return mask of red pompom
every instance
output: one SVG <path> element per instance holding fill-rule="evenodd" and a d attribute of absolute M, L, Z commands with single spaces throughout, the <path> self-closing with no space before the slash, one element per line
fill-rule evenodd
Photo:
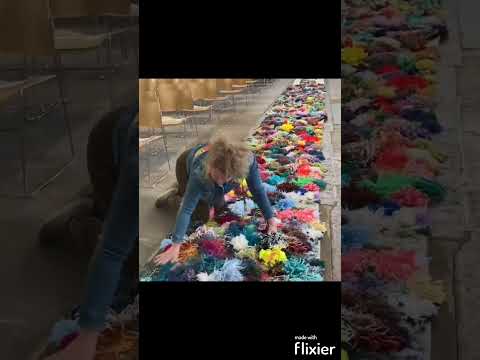
<path fill-rule="evenodd" d="M 200 245 L 202 252 L 210 256 L 216 257 L 219 258 L 226 258 L 228 255 L 227 250 L 225 247 L 225 242 L 222 240 L 216 239 L 214 240 L 203 240 Z"/>

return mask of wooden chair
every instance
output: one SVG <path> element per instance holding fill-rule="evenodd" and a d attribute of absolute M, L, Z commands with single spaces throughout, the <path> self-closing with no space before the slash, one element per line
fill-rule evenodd
<path fill-rule="evenodd" d="M 247 79 L 233 79 L 232 86 L 233 89 L 237 89 L 243 90 L 245 97 L 245 102 L 247 106 L 248 104 L 248 99 L 249 95 L 253 94 L 253 90 L 252 92 L 254 81 Z"/>
<path fill-rule="evenodd" d="M 189 79 L 187 80 L 194 102 L 199 102 L 203 104 L 208 104 L 202 108 L 211 111 L 210 112 L 209 119 L 212 120 L 215 111 L 218 111 L 219 109 L 217 105 L 221 103 L 227 99 L 226 97 L 218 97 L 216 92 L 215 79 Z M 201 108 L 200 106 L 194 106 L 194 108 Z"/>
<path fill-rule="evenodd" d="M 107 86 L 110 107 L 112 107 L 114 95 L 113 92 L 113 74 L 117 66 L 113 58 L 113 38 L 118 37 L 122 43 L 121 50 L 124 58 L 128 59 L 128 51 L 126 46 L 124 46 L 123 35 L 127 34 L 139 27 L 129 26 L 114 30 L 109 19 L 116 16 L 125 17 L 133 19 L 135 17 L 130 17 L 130 0 L 50 0 L 50 4 L 51 8 L 49 16 L 54 28 L 55 40 L 55 46 L 58 58 L 57 65 L 60 71 L 68 70 L 81 71 L 101 71 L 103 76 L 107 77 Z M 62 28 L 57 26 L 58 20 L 65 19 L 85 19 L 91 18 L 96 20 L 96 26 L 97 30 L 95 34 L 78 31 L 73 31 L 67 28 Z M 71 55 L 84 54 L 90 51 L 95 51 L 97 55 L 97 66 L 73 66 L 67 68 L 63 66 L 62 59 L 62 55 Z M 105 60 L 102 65 L 101 56 L 102 49 L 105 51 Z M 138 51 L 134 51 L 137 63 L 138 65 Z M 105 19 L 105 27 L 101 26 L 101 19 Z"/>
<path fill-rule="evenodd" d="M 141 109 L 140 124 L 141 129 L 146 129 L 150 130 L 151 135 L 156 135 L 159 128 L 162 136 L 166 137 L 166 133 L 165 129 L 166 127 L 182 125 L 184 129 L 183 135 L 186 136 L 187 131 L 186 128 L 186 118 L 178 118 L 166 116 L 162 116 L 162 110 L 160 101 L 163 101 L 164 106 L 168 109 L 172 98 L 164 96 L 160 99 L 157 87 L 157 80 L 153 79 L 139 79 L 139 96 Z M 166 142 L 164 147 L 167 147 Z"/>
<path fill-rule="evenodd" d="M 139 143 L 139 153 L 140 159 L 145 158 L 146 160 L 146 167 L 147 187 L 151 188 L 153 185 L 151 173 L 151 158 L 158 155 L 154 146 L 158 141 L 163 140 L 163 151 L 165 154 L 167 159 L 168 169 L 159 176 L 163 178 L 171 168 L 166 136 L 163 132 L 163 128 L 158 103 L 155 86 L 153 79 L 139 79 L 139 106 L 140 104 L 139 119 L 140 134 Z M 161 134 L 157 136 L 156 131 L 160 128 Z M 146 129 L 147 133 L 147 136 L 143 133 Z"/>
<path fill-rule="evenodd" d="M 256 90 L 258 90 L 260 86 L 260 80 L 256 79 L 246 79 L 245 83 L 248 85 L 249 85 L 250 93 L 256 93 Z"/>
<path fill-rule="evenodd" d="M 234 89 L 232 85 L 233 85 L 233 79 L 216 79 L 216 85 L 217 89 L 221 95 L 225 95 L 229 96 L 232 100 L 232 104 L 233 112 L 235 115 L 237 112 L 237 107 L 236 96 L 240 95 L 245 90 L 241 89 Z"/>
<path fill-rule="evenodd" d="M 217 79 L 205 79 L 206 97 L 202 100 L 211 104 L 216 114 L 220 114 L 224 113 L 226 109 L 226 105 L 230 97 L 224 95 L 222 96 L 217 88 Z"/>
<path fill-rule="evenodd" d="M 156 79 L 154 83 L 161 121 L 161 125 L 163 129 L 176 126 L 183 125 L 183 134 L 179 136 L 182 137 L 186 140 L 187 136 L 187 121 L 190 119 L 182 114 L 179 109 L 181 108 L 182 96 L 177 85 L 174 81 L 174 79 Z M 166 135 L 170 135 L 172 133 L 166 133 Z"/>
<path fill-rule="evenodd" d="M 203 114 L 207 114 L 210 122 L 212 119 L 212 115 L 213 109 L 211 105 L 195 105 L 195 101 L 203 100 L 197 97 L 198 93 L 194 96 L 191 88 L 189 79 L 174 79 L 174 83 L 175 83 L 179 91 L 180 96 L 179 101 L 178 110 L 182 113 L 191 118 L 194 123 L 195 128 L 198 136 L 198 129 L 196 120 L 198 116 Z"/>
<path fill-rule="evenodd" d="M 42 56 L 54 57 L 56 53 L 52 26 L 47 15 L 49 10 L 47 1 L 28 2 L 20 0 L 14 1 L 0 0 L 0 23 L 2 28 L 0 32 L 0 53 L 14 54 L 23 57 L 24 61 L 23 74 L 19 82 L 8 83 L 4 81 L 0 95 L 2 106 L 6 106 L 13 98 L 18 96 L 21 100 L 21 107 L 18 111 L 22 114 L 22 121 L 16 128 L 1 129 L 2 132 L 14 132 L 19 134 L 21 154 L 21 164 L 23 191 L 19 196 L 31 196 L 51 182 L 70 164 L 74 157 L 74 148 L 72 132 L 67 110 L 61 78 L 56 74 L 52 74 L 40 76 L 33 76 L 29 67 L 29 59 Z M 53 80 L 57 81 L 59 92 L 58 98 L 46 108 L 42 104 L 40 113 L 35 116 L 35 121 L 47 116 L 58 108 L 62 107 L 71 156 L 54 174 L 32 190 L 29 189 L 28 172 L 26 152 L 26 133 L 28 121 L 33 120 L 28 114 L 28 99 L 26 95 L 27 90 Z"/>

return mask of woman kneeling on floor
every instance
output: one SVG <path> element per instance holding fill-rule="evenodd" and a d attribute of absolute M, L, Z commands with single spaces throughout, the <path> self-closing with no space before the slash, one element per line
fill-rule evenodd
<path fill-rule="evenodd" d="M 172 246 L 167 250 L 154 258 L 154 263 L 158 265 L 170 262 L 177 262 L 181 244 L 192 219 L 206 223 L 213 217 L 215 211 L 221 210 L 225 204 L 225 194 L 239 187 L 241 179 L 245 179 L 255 202 L 261 210 L 268 223 L 268 232 L 272 233 L 277 231 L 278 220 L 274 217 L 273 211 L 260 177 L 256 158 L 244 143 L 236 142 L 221 136 L 207 144 L 200 144 L 183 152 L 176 161 L 176 172 L 177 184 L 156 201 L 157 208 L 161 208 L 179 206 L 175 227 L 172 237 Z"/>

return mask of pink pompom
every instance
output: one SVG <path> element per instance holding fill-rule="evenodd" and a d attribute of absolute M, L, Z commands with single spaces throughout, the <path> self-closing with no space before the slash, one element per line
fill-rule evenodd
<path fill-rule="evenodd" d="M 392 200 L 401 206 L 408 207 L 424 207 L 428 206 L 429 200 L 428 196 L 418 190 L 414 188 L 408 188 L 400 190 L 392 195 Z"/>

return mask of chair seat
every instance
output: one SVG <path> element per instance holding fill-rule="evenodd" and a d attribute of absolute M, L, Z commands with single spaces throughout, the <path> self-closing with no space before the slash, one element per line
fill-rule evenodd
<path fill-rule="evenodd" d="M 209 111 L 212 107 L 211 105 L 205 106 L 200 106 L 194 105 L 194 110 L 205 111 Z"/>
<path fill-rule="evenodd" d="M 220 93 L 223 94 L 232 95 L 239 94 L 243 91 L 241 90 L 220 90 Z"/>
<path fill-rule="evenodd" d="M 13 96 L 20 92 L 20 91 L 48 81 L 56 77 L 55 75 L 45 75 L 41 76 L 36 76 L 30 77 L 24 80 L 18 81 L 0 81 L 0 104 L 7 101 Z"/>
<path fill-rule="evenodd" d="M 135 4 L 130 4 L 130 6 L 129 13 L 122 14 L 114 13 L 107 13 L 104 15 L 111 17 L 139 17 L 139 6 Z"/>
<path fill-rule="evenodd" d="M 24 81 L 0 81 L 0 103 L 6 102 L 7 100 L 19 92 L 25 84 L 26 80 L 22 80 Z"/>
<path fill-rule="evenodd" d="M 217 97 L 215 98 L 207 98 L 203 99 L 204 101 L 213 102 L 220 101 L 224 101 L 228 98 L 226 97 Z"/>
<path fill-rule="evenodd" d="M 57 29 L 55 32 L 55 48 L 58 50 L 78 50 L 91 49 L 98 48 L 108 37 L 110 35 L 105 33 L 101 34 L 88 34 L 77 32 L 72 31 L 64 29 Z"/>
<path fill-rule="evenodd" d="M 185 123 L 186 118 L 177 118 L 169 116 L 162 116 L 162 124 L 165 126 L 171 126 L 180 125 L 184 123 Z"/>

